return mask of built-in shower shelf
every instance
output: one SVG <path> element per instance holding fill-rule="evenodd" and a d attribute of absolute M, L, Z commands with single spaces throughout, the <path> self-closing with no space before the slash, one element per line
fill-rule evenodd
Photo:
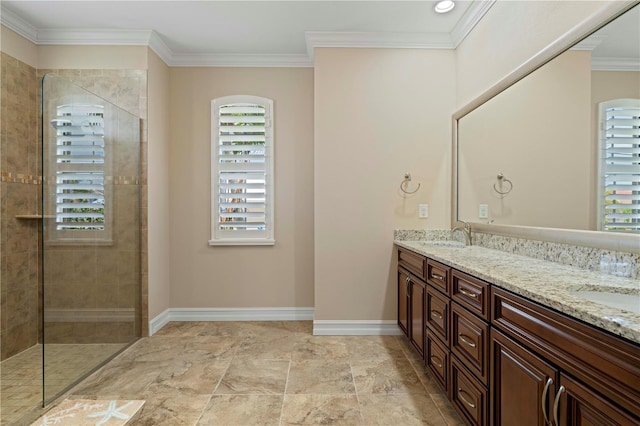
<path fill-rule="evenodd" d="M 48 219 L 51 218 L 55 218 L 55 216 L 53 215 L 45 215 L 45 216 L 37 214 L 23 214 L 21 215 L 17 215 L 14 217 L 18 219 L 29 220 L 34 220 L 46 218 Z"/>

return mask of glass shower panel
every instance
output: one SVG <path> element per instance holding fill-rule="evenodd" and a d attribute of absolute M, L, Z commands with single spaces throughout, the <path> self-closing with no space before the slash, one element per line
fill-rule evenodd
<path fill-rule="evenodd" d="M 43 170 L 42 201 L 42 296 L 43 318 L 42 336 L 43 352 L 44 402 L 49 401 L 86 376 L 140 336 L 140 119 L 54 73 L 43 77 L 42 116 L 42 166 Z"/>

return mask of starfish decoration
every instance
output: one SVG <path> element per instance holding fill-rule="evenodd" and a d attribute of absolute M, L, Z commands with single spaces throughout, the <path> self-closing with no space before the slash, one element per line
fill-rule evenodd
<path fill-rule="evenodd" d="M 117 401 L 113 400 L 114 401 L 110 401 L 108 408 L 104 411 L 98 412 L 91 414 L 87 415 L 87 418 L 93 418 L 102 417 L 96 424 L 96 426 L 102 426 L 112 418 L 116 418 L 126 420 L 130 418 L 130 416 L 119 411 L 126 408 L 134 402 L 131 401 L 118 408 L 116 407 Z"/>

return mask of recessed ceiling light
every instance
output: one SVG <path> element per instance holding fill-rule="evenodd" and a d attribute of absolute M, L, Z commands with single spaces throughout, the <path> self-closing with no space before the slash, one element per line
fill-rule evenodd
<path fill-rule="evenodd" d="M 450 0 L 444 0 L 438 2 L 435 7 L 435 11 L 438 13 L 445 13 L 450 11 L 454 8 L 455 4 L 454 1 Z"/>

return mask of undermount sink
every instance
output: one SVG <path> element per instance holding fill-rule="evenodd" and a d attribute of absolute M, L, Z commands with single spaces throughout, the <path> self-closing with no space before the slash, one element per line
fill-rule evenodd
<path fill-rule="evenodd" d="M 600 304 L 624 310 L 638 314 L 640 314 L 640 294 L 627 294 L 610 291 L 577 290 L 576 290 L 570 292 L 570 294 L 576 297 Z"/>
<path fill-rule="evenodd" d="M 422 244 L 426 246 L 437 246 L 451 248 L 465 248 L 466 246 L 464 243 L 452 240 L 426 240 L 428 241 L 423 241 Z"/>

